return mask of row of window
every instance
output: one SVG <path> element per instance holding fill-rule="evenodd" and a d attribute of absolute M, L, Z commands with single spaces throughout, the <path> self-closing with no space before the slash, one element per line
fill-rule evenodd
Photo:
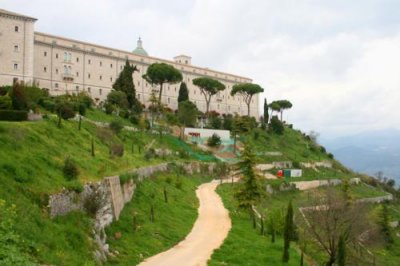
<path fill-rule="evenodd" d="M 64 52 L 64 61 L 67 62 L 72 62 L 72 54 L 68 52 Z M 92 64 L 92 60 L 90 59 L 89 58 L 87 62 L 90 66 Z M 47 51 L 44 51 L 43 55 L 45 56 L 43 57 L 47 57 L 48 54 Z M 80 62 L 80 58 L 78 57 L 76 57 L 76 62 L 78 63 Z M 99 66 L 101 67 L 103 66 L 103 62 L 101 61 L 99 61 Z M 60 54 L 56 53 L 55 56 L 56 59 L 58 59 Z M 115 66 L 113 65 L 115 64 L 111 63 L 109 65 L 111 69 Z M 120 67 L 121 71 L 123 69 L 123 65 L 121 65 Z"/>

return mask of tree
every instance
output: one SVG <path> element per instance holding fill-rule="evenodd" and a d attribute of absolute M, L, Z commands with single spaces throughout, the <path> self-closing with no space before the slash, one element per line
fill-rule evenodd
<path fill-rule="evenodd" d="M 283 121 L 283 112 L 284 110 L 292 108 L 292 103 L 290 101 L 286 100 L 279 100 L 272 102 L 270 106 L 273 111 L 277 111 L 280 112 L 280 120 Z M 272 117 L 272 114 L 271 115 Z"/>
<path fill-rule="evenodd" d="M 294 229 L 293 214 L 293 210 L 292 203 L 290 200 L 289 202 L 285 219 L 284 232 L 284 249 L 282 259 L 282 261 L 286 263 L 288 262 L 290 257 L 289 254 L 290 243 L 294 238 Z"/>
<path fill-rule="evenodd" d="M 178 108 L 177 117 L 178 115 L 178 121 L 186 127 L 187 126 L 195 126 L 198 113 L 198 110 L 195 104 L 189 101 L 184 101 L 179 103 Z"/>
<path fill-rule="evenodd" d="M 209 137 L 207 141 L 207 145 L 211 147 L 216 147 L 220 146 L 221 142 L 221 140 L 220 136 L 214 133 L 211 137 Z"/>
<path fill-rule="evenodd" d="M 379 220 L 378 224 L 379 224 L 381 232 L 387 245 L 390 245 L 392 242 L 393 244 L 393 239 L 389 222 L 389 213 L 386 202 L 385 204 L 384 202 L 380 211 Z"/>
<path fill-rule="evenodd" d="M 242 131 L 240 131 L 242 120 L 241 122 L 241 117 L 236 114 L 232 121 L 232 127 L 230 132 L 231 138 L 235 139 L 234 140 L 234 144 L 233 145 L 234 151 L 233 151 L 236 156 L 236 151 L 237 135 Z"/>
<path fill-rule="evenodd" d="M 337 262 L 340 238 L 342 236 L 345 243 L 352 242 L 354 245 L 358 245 L 362 234 L 372 227 L 368 223 L 367 214 L 365 205 L 361 203 L 350 203 L 343 197 L 342 193 L 338 192 L 333 189 L 327 189 L 324 195 L 313 195 L 310 201 L 313 206 L 300 208 L 300 211 L 304 219 L 304 229 L 308 232 L 307 237 L 312 239 L 317 242 L 319 247 L 327 254 L 328 258 L 326 265 L 329 266 L 333 265 Z"/>
<path fill-rule="evenodd" d="M 239 208 L 249 211 L 252 215 L 252 206 L 258 204 L 264 193 L 263 189 L 260 182 L 260 176 L 256 173 L 255 168 L 256 158 L 249 145 L 246 145 L 243 152 L 241 156 L 241 160 L 236 165 L 243 178 L 243 183 L 241 183 L 238 190 L 235 194 L 235 198 L 237 199 L 239 204 Z"/>
<path fill-rule="evenodd" d="M 265 125 L 267 125 L 269 122 L 269 110 L 267 102 L 267 100 L 265 97 L 264 101 L 264 105 L 263 110 L 264 108 L 263 120 Z"/>
<path fill-rule="evenodd" d="M 142 76 L 145 80 L 151 84 L 155 84 L 160 86 L 158 100 L 159 104 L 161 104 L 162 96 L 163 85 L 166 83 L 172 84 L 180 82 L 183 78 L 181 72 L 171 65 L 170 65 L 163 63 L 153 63 L 153 64 L 149 66 L 146 73 Z"/>
<path fill-rule="evenodd" d="M 337 260 L 338 262 L 338 266 L 345 266 L 346 264 L 346 245 L 344 237 L 341 235 L 339 239 L 338 250 Z"/>
<path fill-rule="evenodd" d="M 271 119 L 269 130 L 276 134 L 281 135 L 284 133 L 284 128 L 283 123 L 279 120 L 277 116 L 273 116 Z"/>
<path fill-rule="evenodd" d="M 189 101 L 189 92 L 187 86 L 185 82 L 182 82 L 180 85 L 178 99 L 178 103 L 185 101 Z"/>
<path fill-rule="evenodd" d="M 239 83 L 241 84 L 237 84 L 233 85 L 231 92 L 231 96 L 233 96 L 237 94 L 240 94 L 243 98 L 245 102 L 247 104 L 248 114 L 246 115 L 250 116 L 250 107 L 251 101 L 254 95 L 265 91 L 264 90 L 263 88 L 257 84 L 249 83 Z"/>
<path fill-rule="evenodd" d="M 120 109 L 125 109 L 129 107 L 129 102 L 126 93 L 122 91 L 113 90 L 107 95 L 106 104 L 105 102 L 106 107 L 109 111 L 107 112 L 111 113 L 116 110 L 118 114 Z"/>
<path fill-rule="evenodd" d="M 133 79 L 133 73 L 138 70 L 136 66 L 134 66 L 130 65 L 129 61 L 127 59 L 124 68 L 117 79 L 113 85 L 113 89 L 117 91 L 123 92 L 127 95 L 126 96 L 128 103 L 129 108 L 135 108 L 135 106 L 140 105 L 140 104 L 136 98 L 136 93 L 134 84 Z"/>
<path fill-rule="evenodd" d="M 270 117 L 272 117 L 274 111 L 279 112 L 280 110 L 280 106 L 278 102 L 277 101 L 273 101 L 270 105 L 269 103 L 269 107 L 271 110 Z"/>
<path fill-rule="evenodd" d="M 225 85 L 220 82 L 217 80 L 211 78 L 205 77 L 198 77 L 200 78 L 196 78 L 192 81 L 195 86 L 199 87 L 201 93 L 204 95 L 206 103 L 206 115 L 208 116 L 209 109 L 212 96 L 225 89 Z"/>

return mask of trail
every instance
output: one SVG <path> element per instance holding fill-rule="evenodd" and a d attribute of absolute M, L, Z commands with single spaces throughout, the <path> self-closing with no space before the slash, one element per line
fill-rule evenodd
<path fill-rule="evenodd" d="M 231 227 L 231 222 L 228 211 L 224 207 L 221 199 L 215 190 L 220 181 L 214 180 L 214 181 L 200 185 L 196 192 L 199 202 L 198 217 L 191 231 L 185 239 L 172 248 L 147 259 L 138 266 L 201 266 L 206 265 L 214 250 L 220 247 L 227 236 Z"/>

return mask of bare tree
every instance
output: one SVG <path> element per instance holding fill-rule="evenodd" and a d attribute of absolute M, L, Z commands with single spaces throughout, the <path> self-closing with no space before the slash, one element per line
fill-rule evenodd
<path fill-rule="evenodd" d="M 317 195 L 311 200 L 312 206 L 300 208 L 300 212 L 305 220 L 304 228 L 308 236 L 314 240 L 328 256 L 328 260 L 325 264 L 330 266 L 337 262 L 337 258 L 340 238 L 342 237 L 347 244 L 351 243 L 355 246 L 359 246 L 361 240 L 361 236 L 367 232 L 368 226 L 366 216 L 366 209 L 363 203 L 351 203 L 345 199 L 342 195 L 332 189 L 328 189 L 325 195 Z"/>

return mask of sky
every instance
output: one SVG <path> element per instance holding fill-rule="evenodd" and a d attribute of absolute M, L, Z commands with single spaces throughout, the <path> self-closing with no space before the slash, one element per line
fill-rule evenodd
<path fill-rule="evenodd" d="M 0 0 L 0 8 L 32 16 L 40 19 L 36 22 L 35 30 L 125 50 L 133 50 L 140 35 L 144 46 L 151 56 L 168 59 L 180 54 L 191 55 L 193 65 L 205 67 L 248 77 L 263 87 L 265 91 L 261 96 L 260 111 L 264 97 L 269 102 L 280 99 L 289 99 L 293 104 L 293 108 L 284 113 L 284 119 L 305 132 L 316 131 L 323 137 L 330 138 L 367 131 L 391 128 L 400 129 L 400 1 L 394 0 L 308 0 L 171 0 L 167 1 L 145 0 L 73 0 L 65 1 L 43 0 Z"/>

